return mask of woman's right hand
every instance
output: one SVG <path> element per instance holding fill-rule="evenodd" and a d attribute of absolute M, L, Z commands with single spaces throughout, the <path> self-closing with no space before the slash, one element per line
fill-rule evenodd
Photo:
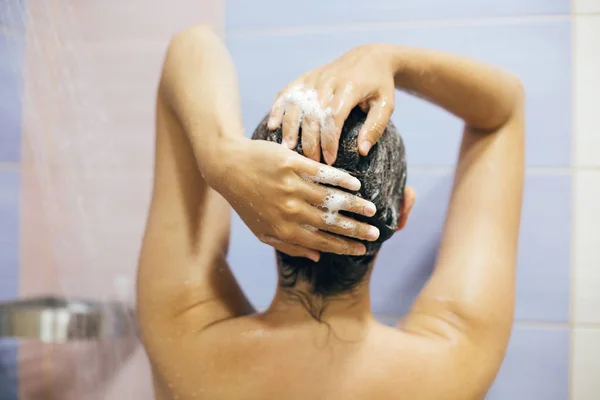
<path fill-rule="evenodd" d="M 372 217 L 376 211 L 374 204 L 357 196 L 323 184 L 340 187 L 353 191 L 360 190 L 360 181 L 345 172 L 309 159 L 277 143 L 240 138 L 227 147 L 226 157 L 216 157 L 214 162 L 221 163 L 219 167 L 210 169 L 218 172 L 207 175 L 207 171 L 202 171 L 210 185 L 225 197 L 253 233 L 262 241 L 291 256 L 306 257 L 318 261 L 321 252 L 351 255 L 363 255 L 366 250 L 363 244 L 349 238 L 373 241 L 378 238 L 379 232 L 377 228 L 337 213 L 341 210 Z M 340 234 L 344 238 L 329 234 Z"/>

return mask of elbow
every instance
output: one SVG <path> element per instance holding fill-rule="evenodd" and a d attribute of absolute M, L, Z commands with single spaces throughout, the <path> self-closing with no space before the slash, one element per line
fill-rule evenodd
<path fill-rule="evenodd" d="M 220 40 L 210 25 L 198 25 L 181 30 L 173 35 L 169 43 L 163 65 L 163 74 L 169 67 L 175 67 L 179 63 L 186 60 L 190 56 L 202 51 L 205 47 L 209 46 L 211 42 Z"/>
<path fill-rule="evenodd" d="M 497 132 L 515 119 L 523 116 L 525 107 L 525 89 L 520 79 L 509 73 L 505 73 L 501 88 L 495 95 L 493 101 L 493 105 L 489 108 L 489 112 L 478 115 L 469 122 L 467 126 L 470 130 L 477 133 L 486 134 Z"/>
<path fill-rule="evenodd" d="M 213 28 L 209 25 L 197 25 L 190 27 L 186 28 L 174 34 L 170 41 L 169 48 L 175 47 L 190 42 L 190 40 L 195 41 L 199 39 L 204 39 L 210 37 L 217 37 L 217 36 Z"/>
<path fill-rule="evenodd" d="M 202 54 L 214 41 L 220 40 L 212 27 L 208 25 L 197 25 L 182 30 L 173 35 L 169 43 L 163 62 L 161 74 L 158 87 L 158 95 L 163 97 L 167 100 L 171 98 L 171 87 L 180 73 L 181 68 L 195 58 L 198 54 Z"/>
<path fill-rule="evenodd" d="M 174 68 L 179 63 L 187 59 L 186 57 L 197 52 L 199 48 L 203 48 L 209 40 L 217 37 L 211 27 L 206 25 L 198 25 L 182 30 L 175 34 L 174 34 L 169 43 L 163 65 L 163 75 L 167 72 L 169 68 Z"/>
<path fill-rule="evenodd" d="M 507 74 L 506 91 L 507 89 L 505 106 L 503 108 L 502 117 L 498 122 L 496 129 L 503 127 L 517 116 L 522 116 L 524 111 L 526 95 L 525 94 L 525 89 L 521 80 L 512 74 Z"/>

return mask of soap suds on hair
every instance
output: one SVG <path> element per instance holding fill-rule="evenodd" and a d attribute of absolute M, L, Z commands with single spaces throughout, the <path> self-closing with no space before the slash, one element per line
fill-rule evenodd
<path fill-rule="evenodd" d="M 315 120 L 321 127 L 321 128 L 334 126 L 332 109 L 329 107 L 323 108 L 320 103 L 318 96 L 318 92 L 314 89 L 307 89 L 301 84 L 292 87 L 283 94 L 283 96 L 278 99 L 276 107 L 280 107 L 286 109 L 291 105 L 298 107 L 301 113 L 300 117 L 301 121 L 305 116 L 308 116 Z"/>

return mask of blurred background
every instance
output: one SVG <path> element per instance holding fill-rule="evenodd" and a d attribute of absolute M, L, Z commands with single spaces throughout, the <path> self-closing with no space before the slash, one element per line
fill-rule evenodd
<path fill-rule="evenodd" d="M 386 42 L 453 51 L 507 68 L 521 78 L 527 91 L 527 172 L 518 271 L 516 321 L 506 359 L 488 400 L 599 400 L 600 393 L 600 159 L 600 0 L 404 0 L 304 0 L 299 3 L 270 0 L 0 0 L 0 302 L 46 295 L 117 302 L 134 307 L 135 267 L 149 199 L 152 175 L 154 103 L 162 59 L 172 33 L 193 24 L 210 24 L 224 37 L 238 71 L 245 129 L 249 135 L 268 109 L 277 92 L 302 72 L 332 60 L 359 43 Z M 444 217 L 460 135 L 460 123 L 450 115 L 419 100 L 398 93 L 393 119 L 405 138 L 409 163 L 409 184 L 417 189 L 418 199 L 407 228 L 385 246 L 372 281 L 373 306 L 380 320 L 393 323 L 403 315 L 430 273 Z M 147 360 L 139 345 L 91 343 L 68 346 L 0 340 L 0 400 L 35 399 L 151 399 L 152 393 Z M 273 251 L 256 240 L 239 219 L 234 220 L 230 259 L 234 271 L 258 308 L 267 307 L 276 286 Z M 61 394 L 45 395 L 49 389 Z"/>

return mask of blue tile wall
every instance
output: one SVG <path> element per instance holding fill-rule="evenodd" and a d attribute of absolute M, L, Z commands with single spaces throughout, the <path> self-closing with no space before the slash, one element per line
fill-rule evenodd
<path fill-rule="evenodd" d="M 0 162 L 16 162 L 20 160 L 21 126 L 21 105 L 22 75 L 25 44 L 25 40 L 23 36 L 19 36 L 3 32 L 0 28 Z"/>
<path fill-rule="evenodd" d="M 25 22 L 27 18 L 26 1 L 24 0 L 3 0 L 0 4 L 0 28 L 11 31 L 22 32 L 25 26 Z"/>
<path fill-rule="evenodd" d="M 470 56 L 511 70 L 522 79 L 527 91 L 527 161 L 529 166 L 570 166 L 571 140 L 571 41 L 570 24 L 566 18 L 564 20 L 473 26 L 424 27 L 389 30 L 349 31 L 325 35 L 315 34 L 278 36 L 253 34 L 229 36 L 228 45 L 238 70 L 245 127 L 249 136 L 269 108 L 276 94 L 287 84 L 305 71 L 330 61 L 356 45 L 381 41 L 450 51 Z M 429 104 L 399 93 L 393 119 L 404 135 L 409 154 L 409 162 L 414 165 L 448 166 L 455 162 L 462 127 L 457 119 Z"/>
<path fill-rule="evenodd" d="M 572 178 L 570 173 L 556 174 L 529 173 L 526 182 L 520 236 L 520 247 L 518 259 L 519 268 L 517 278 L 517 305 L 516 318 L 521 320 L 555 322 L 569 322 L 571 238 L 571 194 Z"/>
<path fill-rule="evenodd" d="M 232 218 L 232 222 L 230 244 L 230 248 L 228 260 L 234 273 L 251 301 L 258 308 L 266 308 L 270 303 L 275 292 L 277 281 L 275 253 L 272 247 L 265 245 L 258 240 L 247 227 L 235 212 Z"/>
<path fill-rule="evenodd" d="M 358 23 L 381 23 L 403 21 L 415 21 L 466 18 L 522 16 L 526 15 L 546 15 L 569 14 L 571 3 L 567 0 L 458 0 L 450 2 L 439 0 L 403 1 L 393 0 L 372 0 L 368 2 L 361 0 L 328 0 L 325 7 L 323 0 L 307 0 L 287 5 L 279 0 L 226 0 L 226 26 L 228 30 L 245 29 L 265 29 L 281 27 L 310 27 L 328 25 L 350 25 Z"/>
<path fill-rule="evenodd" d="M 18 241 L 19 235 L 19 210 L 20 188 L 20 174 L 18 170 L 6 170 L 0 169 L 0 302 L 9 299 L 14 299 L 18 294 L 19 280 L 19 259 L 18 255 L 19 249 Z"/>
<path fill-rule="evenodd" d="M 504 362 L 496 380 L 486 399 L 491 400 L 568 400 L 569 352 L 569 343 L 570 337 L 568 328 L 547 328 L 516 326 L 512 335 Z"/>

